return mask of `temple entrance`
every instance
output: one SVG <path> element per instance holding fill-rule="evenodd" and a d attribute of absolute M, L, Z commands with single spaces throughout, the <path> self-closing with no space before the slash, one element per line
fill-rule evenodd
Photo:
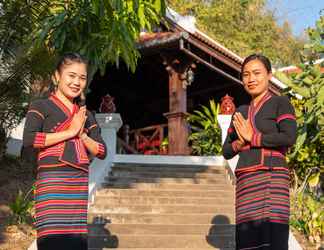
<path fill-rule="evenodd" d="M 159 148 L 166 137 L 168 138 L 168 154 L 175 155 L 187 155 L 191 153 L 188 144 L 189 128 L 185 117 L 194 110 L 199 109 L 200 105 L 209 106 L 209 100 L 213 98 L 217 104 L 226 95 L 233 97 L 235 106 L 249 103 L 250 98 L 243 88 L 240 78 L 240 70 L 243 59 L 194 27 L 193 23 L 176 15 L 167 17 L 168 25 L 161 24 L 154 33 L 143 32 L 140 37 L 137 46 L 141 54 L 136 71 L 132 74 L 122 62 L 118 68 L 108 65 L 104 75 L 96 74 L 90 87 L 91 91 L 87 96 L 87 105 L 90 110 L 98 111 L 101 103 L 101 98 L 107 94 L 113 97 L 117 112 L 121 115 L 125 127 L 119 132 L 120 142 L 129 153 L 143 153 L 146 147 L 152 148 L 151 154 L 162 153 Z M 277 95 L 280 90 L 280 84 L 275 83 L 270 85 L 270 90 Z"/>
<path fill-rule="evenodd" d="M 162 22 L 159 27 L 155 27 L 153 33 L 143 31 L 136 45 L 141 54 L 136 71 L 132 74 L 122 62 L 118 68 L 108 65 L 104 75 L 96 74 L 90 87 L 91 91 L 87 96 L 87 105 L 90 110 L 98 111 L 101 103 L 101 98 L 107 94 L 113 97 L 117 112 L 121 115 L 124 127 L 119 133 L 123 147 L 127 149 L 129 153 L 143 153 L 142 149 L 148 145 L 158 150 L 164 138 L 168 136 L 168 154 L 175 155 L 187 155 L 191 152 L 188 148 L 188 125 L 186 121 L 187 114 L 197 109 L 202 105 L 208 105 L 210 99 L 214 99 L 217 104 L 221 99 L 226 95 L 233 97 L 235 106 L 249 103 L 250 98 L 244 90 L 240 77 L 240 70 L 243 59 L 239 56 L 205 34 L 195 27 L 194 20 L 180 15 L 171 11 L 165 19 L 166 23 Z M 278 95 L 283 85 L 275 78 L 269 88 L 271 92 Z M 154 149 L 152 153 L 158 153 Z"/>
<path fill-rule="evenodd" d="M 170 110 L 170 92 L 169 75 L 164 55 L 168 53 L 176 54 L 174 51 L 166 51 L 156 50 L 155 53 L 144 54 L 140 60 L 137 68 L 134 73 L 130 72 L 124 64 L 121 64 L 119 68 L 112 66 L 108 66 L 105 75 L 96 74 L 90 88 L 91 92 L 87 96 L 87 105 L 89 109 L 98 112 L 102 96 L 108 94 L 114 98 L 114 103 L 116 107 L 116 112 L 121 114 L 124 126 L 119 132 L 120 143 L 129 145 L 134 151 L 128 149 L 128 153 L 164 154 L 160 149 L 161 144 L 168 135 L 168 120 L 167 115 Z M 199 109 L 201 105 L 208 105 L 210 99 L 214 99 L 218 103 L 227 94 L 233 97 L 236 106 L 249 102 L 250 98 L 245 92 L 241 85 L 227 78 L 198 62 L 191 60 L 191 64 L 195 66 L 190 68 L 191 82 L 186 79 L 187 84 L 179 87 L 185 89 L 186 97 L 186 111 L 190 113 L 194 110 Z M 182 60 L 189 60 L 191 59 L 182 54 Z M 173 101 L 177 102 L 178 98 Z"/>

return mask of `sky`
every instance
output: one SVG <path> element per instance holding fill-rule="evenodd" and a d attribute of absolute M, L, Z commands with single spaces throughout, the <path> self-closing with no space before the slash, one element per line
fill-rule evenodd
<path fill-rule="evenodd" d="M 324 0 L 268 0 L 268 4 L 270 9 L 274 10 L 278 21 L 281 25 L 287 19 L 291 25 L 293 33 L 297 36 L 303 35 L 305 29 L 309 27 L 314 27 L 316 20 L 318 20 L 320 16 L 320 10 L 322 10 L 322 15 L 324 15 Z"/>

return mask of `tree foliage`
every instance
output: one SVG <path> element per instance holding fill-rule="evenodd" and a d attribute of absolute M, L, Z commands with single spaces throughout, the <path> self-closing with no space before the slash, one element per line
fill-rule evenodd
<path fill-rule="evenodd" d="M 26 62 L 30 59 L 25 54 L 25 47 L 24 45 L 33 23 L 32 18 L 33 17 L 29 7 L 23 8 L 23 1 L 18 1 L 14 2 L 1 0 L 0 3 L 0 134 L 0 160 L 4 152 L 8 132 L 20 122 L 25 112 L 25 110 L 28 86 L 30 82 L 31 76 L 28 69 L 31 65 Z"/>
<path fill-rule="evenodd" d="M 135 45 L 140 33 L 143 29 L 151 31 L 154 25 L 158 25 L 165 11 L 165 0 L 79 0 L 69 1 L 58 0 L 51 1 L 48 7 L 49 15 L 41 19 L 35 33 L 35 39 L 38 46 L 45 46 L 50 50 L 60 53 L 67 51 L 76 51 L 88 58 L 91 66 L 91 74 L 93 74 L 99 69 L 104 74 L 107 63 L 114 63 L 118 65 L 121 58 L 134 72 L 139 55 Z"/>
<path fill-rule="evenodd" d="M 315 27 L 309 27 L 307 30 L 307 34 L 308 32 L 309 39 L 308 43 L 304 46 L 303 60 L 306 61 L 310 61 L 312 62 L 316 60 L 324 57 L 324 16 L 323 14 L 317 22 L 316 21 Z"/>
<path fill-rule="evenodd" d="M 169 0 L 171 6 L 183 14 L 188 14 L 196 16 L 198 28 L 205 32 L 217 41 L 238 54 L 243 57 L 256 52 L 261 52 L 270 58 L 274 65 L 279 66 L 299 62 L 299 50 L 302 49 L 302 43 L 293 36 L 288 21 L 281 26 L 278 25 L 274 16 L 274 13 L 267 9 L 265 0 L 208 0 L 203 1 L 199 0 Z"/>
<path fill-rule="evenodd" d="M 309 175 L 311 184 L 316 179 L 315 186 L 319 181 L 320 173 L 324 173 L 324 159 L 323 155 L 324 149 L 324 75 L 321 71 L 321 67 L 323 67 L 324 63 L 315 64 L 315 60 L 321 57 L 324 51 L 324 15 L 316 24 L 316 28 L 309 28 L 308 31 L 310 42 L 305 45 L 305 49 L 303 53 L 304 63 L 299 66 L 302 71 L 299 73 L 287 76 L 285 73 L 277 72 L 276 76 L 289 86 L 288 91 L 292 90 L 295 93 L 299 94 L 302 98 L 301 100 L 294 100 L 298 126 L 298 136 L 296 144 L 290 160 L 297 172 L 298 177 L 303 180 Z"/>

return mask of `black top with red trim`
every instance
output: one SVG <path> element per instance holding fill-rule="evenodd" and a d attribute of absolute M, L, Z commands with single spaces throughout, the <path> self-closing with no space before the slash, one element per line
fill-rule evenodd
<path fill-rule="evenodd" d="M 39 149 L 38 162 L 39 170 L 44 171 L 59 167 L 69 166 L 87 171 L 90 162 L 89 158 L 89 154 L 80 138 L 76 137 L 60 143 L 47 147 L 44 146 L 47 133 L 53 133 L 62 131 L 67 129 L 69 126 L 74 114 L 78 111 L 79 107 L 75 104 L 72 113 L 55 95 L 51 95 L 48 99 L 42 99 L 32 102 L 27 113 L 25 127 L 24 129 L 23 142 L 24 147 L 32 146 Z M 98 150 L 97 158 L 104 159 L 106 156 L 106 146 L 101 136 L 100 129 L 94 117 L 91 112 L 87 111 L 87 118 L 84 129 L 88 136 L 97 142 Z"/>
<path fill-rule="evenodd" d="M 245 119 L 249 119 L 253 128 L 253 134 L 251 142 L 242 147 L 238 142 L 238 137 L 232 122 L 231 122 L 225 142 L 223 146 L 223 154 L 226 159 L 231 159 L 238 153 L 240 157 L 236 168 L 236 172 L 245 171 L 252 171 L 260 169 L 266 169 L 286 167 L 285 154 L 288 148 L 294 144 L 296 140 L 296 132 L 297 128 L 294 109 L 290 103 L 288 98 L 284 96 L 273 96 L 268 92 L 255 107 L 253 104 L 240 106 L 236 112 L 240 112 Z"/>

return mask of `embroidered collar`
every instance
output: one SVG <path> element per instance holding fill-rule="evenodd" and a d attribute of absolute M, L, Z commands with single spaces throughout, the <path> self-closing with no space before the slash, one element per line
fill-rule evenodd
<path fill-rule="evenodd" d="M 255 108 L 252 100 L 249 106 L 248 113 L 248 118 L 250 121 L 252 125 L 254 132 L 258 132 L 258 130 L 255 123 L 255 117 L 258 112 L 261 108 L 272 96 L 270 92 L 268 91 L 257 104 Z"/>
<path fill-rule="evenodd" d="M 71 113 L 70 109 L 53 93 L 52 93 L 49 98 L 51 100 L 69 117 L 73 115 L 77 110 L 77 105 L 75 104 L 73 104 L 73 109 Z"/>
<path fill-rule="evenodd" d="M 254 115 L 255 116 L 258 111 L 259 111 L 266 101 L 268 101 L 272 96 L 270 92 L 268 90 L 267 92 L 261 99 L 257 104 L 255 107 L 252 100 L 250 104 L 250 110 L 251 108 Z"/>

